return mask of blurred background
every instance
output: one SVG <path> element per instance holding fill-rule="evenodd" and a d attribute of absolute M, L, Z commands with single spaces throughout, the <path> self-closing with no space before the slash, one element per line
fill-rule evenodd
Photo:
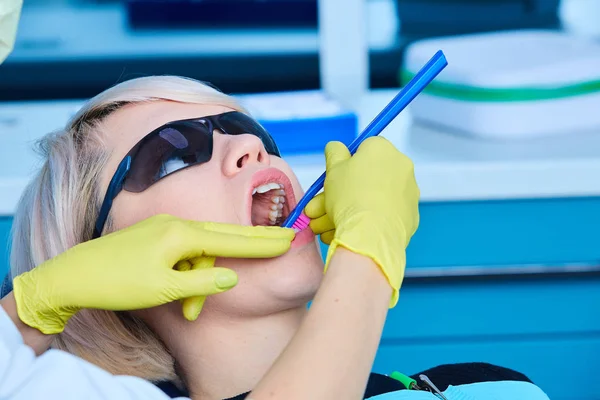
<path fill-rule="evenodd" d="M 411 373 L 445 363 L 481 360 L 523 371 L 554 399 L 600 399 L 593 384 L 600 365 L 600 32 L 600 0 L 29 0 L 25 1 L 14 52 L 0 68 L 0 247 L 8 249 L 12 216 L 24 186 L 39 163 L 31 149 L 36 138 L 63 125 L 84 100 L 117 83 L 143 75 L 174 74 L 211 82 L 225 92 L 235 94 L 273 134 L 305 189 L 325 169 L 321 153 L 325 142 L 335 139 L 349 143 L 438 49 L 444 50 L 450 64 L 435 81 L 385 132 L 385 136 L 413 159 L 421 194 L 421 224 L 408 249 L 408 267 L 399 305 L 389 316 L 374 371 Z M 0 252 L 0 276 L 8 270 L 8 250 Z"/>
<path fill-rule="evenodd" d="M 177 74 L 208 80 L 227 92 L 245 93 L 319 88 L 317 0 L 234 1 L 136 0 L 27 0 L 24 6 L 17 43 L 13 54 L 0 69 L 0 100 L 75 98 L 89 97 L 118 81 L 143 74 Z M 596 22 L 585 11 L 585 4 L 595 0 L 575 0 L 561 10 L 558 0 L 366 0 L 365 15 L 370 63 L 370 87 L 383 88 L 398 86 L 397 74 L 406 45 L 416 40 L 434 36 L 525 28 L 558 29 L 561 25 L 561 11 L 566 18 L 567 25 L 598 30 Z M 337 23 L 344 24 L 344 9 L 338 13 Z"/>

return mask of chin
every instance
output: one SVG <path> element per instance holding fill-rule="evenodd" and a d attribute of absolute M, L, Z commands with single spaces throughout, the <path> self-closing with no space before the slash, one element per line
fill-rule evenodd
<path fill-rule="evenodd" d="M 316 241 L 297 249 L 293 249 L 279 259 L 276 266 L 273 266 L 273 284 L 270 288 L 273 297 L 282 302 L 289 302 L 292 306 L 298 303 L 303 304 L 312 300 L 322 281 L 324 265 Z"/>
<path fill-rule="evenodd" d="M 324 266 L 316 240 L 301 247 L 292 249 L 284 255 L 273 259 L 250 260 L 246 259 L 242 260 L 227 259 L 217 260 L 217 265 L 235 270 L 239 278 L 238 285 L 227 292 L 211 296 L 207 300 L 205 308 L 231 315 L 246 316 L 255 316 L 272 314 L 292 308 L 304 306 L 315 296 L 323 277 L 323 270 Z"/>

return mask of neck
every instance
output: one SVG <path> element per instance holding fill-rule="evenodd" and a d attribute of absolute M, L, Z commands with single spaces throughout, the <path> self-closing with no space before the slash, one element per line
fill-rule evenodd
<path fill-rule="evenodd" d="M 297 331 L 306 313 L 306 307 L 299 307 L 257 318 L 236 318 L 212 315 L 206 320 L 194 325 L 192 336 L 188 335 L 189 340 L 180 340 L 185 349 L 178 349 L 176 356 L 184 373 L 192 399 L 213 400 L 221 400 L 251 391 L 277 359 Z M 203 344 L 200 346 L 193 345 L 189 342 Z"/>

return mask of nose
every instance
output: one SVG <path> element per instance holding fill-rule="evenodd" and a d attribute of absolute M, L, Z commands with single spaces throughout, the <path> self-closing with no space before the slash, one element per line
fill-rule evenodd
<path fill-rule="evenodd" d="M 223 135 L 222 138 L 226 140 L 225 153 L 223 159 L 223 172 L 225 176 L 232 176 L 238 173 L 248 166 L 259 164 L 270 165 L 270 156 L 266 151 L 262 142 L 258 137 L 250 134 L 244 134 L 240 135 Z"/>

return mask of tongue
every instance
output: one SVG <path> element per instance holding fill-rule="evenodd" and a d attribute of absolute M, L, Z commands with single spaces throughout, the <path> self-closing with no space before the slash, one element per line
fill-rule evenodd
<path fill-rule="evenodd" d="M 271 200 L 271 196 L 268 191 L 267 193 L 258 193 L 253 196 L 252 206 L 251 211 L 251 215 L 252 225 L 272 226 L 271 222 L 269 218 L 269 213 L 272 211 L 270 206 L 274 203 Z"/>

